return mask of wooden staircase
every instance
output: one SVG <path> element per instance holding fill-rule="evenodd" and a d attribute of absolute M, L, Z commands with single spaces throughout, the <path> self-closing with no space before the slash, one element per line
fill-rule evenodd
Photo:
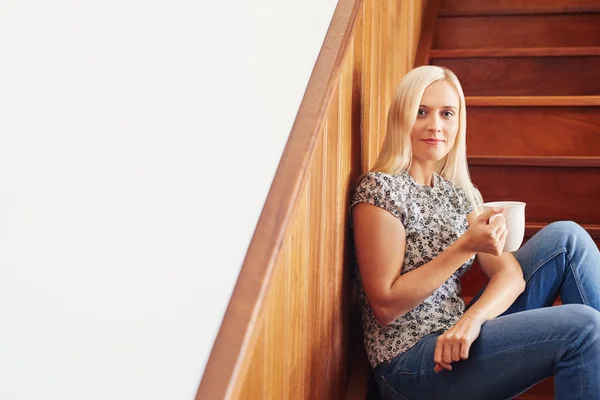
<path fill-rule="evenodd" d="M 572 220 L 584 226 L 600 246 L 600 73 L 600 0 L 430 0 L 422 31 L 426 41 L 417 54 L 417 62 L 445 66 L 454 71 L 462 84 L 467 102 L 467 148 L 472 179 L 481 192 L 485 201 L 504 200 L 518 200 L 526 202 L 526 240 L 551 221 Z M 463 279 L 465 299 L 471 299 L 488 280 L 476 266 Z M 553 379 L 546 379 L 517 399 L 553 399 Z"/>

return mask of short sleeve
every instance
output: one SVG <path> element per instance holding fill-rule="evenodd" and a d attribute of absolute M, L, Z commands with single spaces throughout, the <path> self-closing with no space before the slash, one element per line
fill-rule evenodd
<path fill-rule="evenodd" d="M 378 172 L 369 172 L 360 181 L 354 193 L 350 208 L 359 203 L 365 203 L 377 206 L 386 210 L 399 219 L 405 226 L 406 214 L 404 209 L 405 205 L 401 200 L 396 188 L 389 176 Z"/>

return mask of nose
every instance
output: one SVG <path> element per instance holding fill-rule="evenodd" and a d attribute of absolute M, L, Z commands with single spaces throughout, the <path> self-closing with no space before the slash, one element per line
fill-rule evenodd
<path fill-rule="evenodd" d="M 427 123 L 427 129 L 428 131 L 437 132 L 441 132 L 443 123 L 441 116 L 440 116 L 436 113 L 432 113 L 427 117 L 429 117 Z"/>

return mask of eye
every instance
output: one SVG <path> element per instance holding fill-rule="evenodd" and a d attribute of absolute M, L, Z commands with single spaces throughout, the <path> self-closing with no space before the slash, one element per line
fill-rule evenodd
<path fill-rule="evenodd" d="M 427 110 L 423 108 L 419 108 L 418 111 L 418 117 L 423 117 L 427 115 Z"/>
<path fill-rule="evenodd" d="M 449 110 L 446 110 L 442 112 L 442 115 L 447 118 L 450 118 L 454 116 L 454 112 L 453 112 Z"/>

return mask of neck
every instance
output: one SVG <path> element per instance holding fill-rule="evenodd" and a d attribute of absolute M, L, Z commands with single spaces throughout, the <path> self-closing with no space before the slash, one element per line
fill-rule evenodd
<path fill-rule="evenodd" d="M 434 168 L 435 164 L 433 162 L 429 162 L 425 164 L 420 163 L 416 160 L 413 159 L 412 165 L 408 171 L 412 178 L 419 184 L 425 186 L 433 186 L 433 180 Z"/>

